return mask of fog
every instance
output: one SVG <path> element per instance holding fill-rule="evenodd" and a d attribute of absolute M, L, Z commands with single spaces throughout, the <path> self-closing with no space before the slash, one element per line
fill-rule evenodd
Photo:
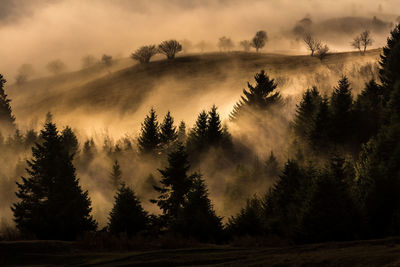
<path fill-rule="evenodd" d="M 204 40 L 215 45 L 219 37 L 227 35 L 237 42 L 243 39 L 250 39 L 256 30 L 265 29 L 268 33 L 270 41 L 263 52 L 300 53 L 307 53 L 304 47 L 283 37 L 283 33 L 292 29 L 296 22 L 305 17 L 309 17 L 316 22 L 332 18 L 351 16 L 372 18 L 374 16 L 389 22 L 395 22 L 400 10 L 396 0 L 377 1 L 318 1 L 314 0 L 292 1 L 287 0 L 281 1 L 192 1 L 154 1 L 102 0 L 98 1 L 80 0 L 32 1 L 2 0 L 0 15 L 0 72 L 10 77 L 14 77 L 17 69 L 21 64 L 30 63 L 38 70 L 36 76 L 42 76 L 46 74 L 44 67 L 48 61 L 59 58 L 66 62 L 70 70 L 78 69 L 81 57 L 87 54 L 101 55 L 107 53 L 116 56 L 126 57 L 138 47 L 145 44 L 158 43 L 162 40 L 174 38 L 180 40 L 185 38 L 195 43 Z M 347 40 L 344 44 L 333 44 L 332 49 L 337 51 L 350 50 Z M 376 40 L 375 45 L 378 46 L 383 42 Z"/>

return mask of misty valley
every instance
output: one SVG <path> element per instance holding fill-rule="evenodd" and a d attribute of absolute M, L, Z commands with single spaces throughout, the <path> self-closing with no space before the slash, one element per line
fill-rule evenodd
<path fill-rule="evenodd" d="M 68 50 L 74 50 L 75 42 L 57 44 L 61 51 L 41 68 L 39 62 L 15 59 L 20 65 L 7 58 L 0 65 L 0 266 L 88 266 L 184 266 L 188 265 L 231 266 L 394 266 L 400 263 L 400 67 L 400 17 L 385 13 L 380 3 L 378 13 L 314 19 L 309 15 L 290 23 L 275 22 L 283 28 L 268 31 L 256 23 L 256 30 L 245 28 L 248 38 L 238 41 L 225 34 L 215 38 L 213 29 L 203 39 L 166 37 L 159 42 L 143 32 L 140 45 L 129 51 L 119 43 L 98 58 L 93 52 L 82 55 L 79 68 Z M 29 21 L 53 20 L 53 12 L 67 9 L 76 15 L 87 8 L 85 0 L 80 5 L 60 1 L 21 5 L 17 0 L 6 0 L 3 5 L 4 15 L 0 10 L 0 33 L 14 40 L 18 27 Z M 87 21 L 98 20 L 107 8 L 123 19 L 132 12 L 139 22 L 145 16 L 155 23 L 165 11 L 165 2 L 160 0 L 152 4 L 101 0 L 91 6 L 99 13 L 88 15 Z M 212 16 L 212 7 L 227 8 L 225 20 L 230 21 L 229 12 L 249 12 L 240 1 L 229 3 L 215 2 L 184 4 L 176 0 L 170 12 L 195 29 L 199 26 L 187 15 Z M 83 51 L 98 51 L 97 39 L 80 44 L 84 35 L 77 42 Z M 167 36 L 182 36 L 185 26 L 173 33 L 166 22 Z M 269 4 L 254 0 L 253 7 L 275 8 Z M 286 6 L 282 1 L 276 1 L 276 8 Z M 61 16 L 60 25 L 70 25 Z M 12 48 L 5 43 L 4 52 Z M 362 8 L 354 3 L 354 11 Z"/>

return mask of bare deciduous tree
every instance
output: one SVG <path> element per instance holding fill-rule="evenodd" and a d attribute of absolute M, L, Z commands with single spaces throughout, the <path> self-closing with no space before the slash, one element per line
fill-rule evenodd
<path fill-rule="evenodd" d="M 372 39 L 369 30 L 366 30 L 363 32 L 358 36 L 356 36 L 351 44 L 354 48 L 358 49 L 362 55 L 364 55 L 368 46 L 372 45 L 373 40 Z"/>
<path fill-rule="evenodd" d="M 260 51 L 258 50 L 264 47 L 268 39 L 266 31 L 260 30 L 262 31 L 258 31 L 254 37 L 253 37 L 251 45 L 256 49 L 256 52 Z"/>
<path fill-rule="evenodd" d="M 92 55 L 87 55 L 83 57 L 81 61 L 82 63 L 82 67 L 83 69 L 91 67 L 96 64 L 96 58 Z"/>
<path fill-rule="evenodd" d="M 59 59 L 49 62 L 46 66 L 46 68 L 52 73 L 56 75 L 61 73 L 65 71 L 66 69 L 66 65 Z"/>
<path fill-rule="evenodd" d="M 164 41 L 158 46 L 159 52 L 167 56 L 168 59 L 174 59 L 176 54 L 177 53 L 181 51 L 182 51 L 182 46 L 178 41 L 174 40 L 170 40 L 168 41 Z"/>
<path fill-rule="evenodd" d="M 315 52 L 320 48 L 321 44 L 321 42 L 313 37 L 312 36 L 310 33 L 306 33 L 303 38 L 303 40 L 307 46 L 307 47 L 310 51 L 311 52 L 311 56 L 314 56 Z"/>
<path fill-rule="evenodd" d="M 33 75 L 34 73 L 34 69 L 32 65 L 30 64 L 22 64 L 18 69 L 18 73 L 16 77 L 15 76 L 16 82 L 16 83 L 20 85 L 21 84 L 26 83 L 24 82 L 28 81 L 29 77 Z"/>
<path fill-rule="evenodd" d="M 234 45 L 231 39 L 227 37 L 223 36 L 224 37 L 219 38 L 218 46 L 221 51 L 230 51 L 234 46 Z"/>
<path fill-rule="evenodd" d="M 328 54 L 329 50 L 329 46 L 328 48 L 327 44 L 322 45 L 322 43 L 318 48 L 315 55 L 322 61 Z"/>
<path fill-rule="evenodd" d="M 152 57 L 158 53 L 158 50 L 155 45 L 146 45 L 148 46 L 143 46 L 138 49 L 131 55 L 132 59 L 139 61 L 142 64 L 148 63 Z"/>
<path fill-rule="evenodd" d="M 239 44 L 243 49 L 245 52 L 249 52 L 251 47 L 251 42 L 247 40 L 244 40 L 239 43 Z"/>

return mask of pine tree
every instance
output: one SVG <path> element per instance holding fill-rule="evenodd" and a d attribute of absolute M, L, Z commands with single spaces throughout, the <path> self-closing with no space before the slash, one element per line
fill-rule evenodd
<path fill-rule="evenodd" d="M 311 130 L 312 122 L 313 118 L 318 110 L 320 104 L 322 100 L 322 98 L 319 93 L 318 89 L 315 86 L 310 89 L 307 89 L 302 98 L 300 104 L 296 106 L 296 112 L 293 124 L 296 135 L 305 140 L 308 138 Z"/>
<path fill-rule="evenodd" d="M 163 212 L 169 223 L 173 223 L 177 218 L 179 210 L 183 207 L 186 195 L 189 191 L 192 185 L 193 175 L 188 176 L 187 172 L 189 171 L 190 165 L 188 160 L 188 156 L 183 145 L 178 143 L 176 150 L 172 152 L 168 155 L 168 167 L 159 171 L 162 176 L 161 183 L 162 187 L 154 186 L 154 189 L 160 194 L 157 200 L 152 200 L 152 202 L 157 204 Z"/>
<path fill-rule="evenodd" d="M 112 171 L 110 174 L 110 182 L 114 189 L 116 189 L 120 187 L 122 183 L 122 173 L 118 160 L 115 160 L 112 167 Z"/>
<path fill-rule="evenodd" d="M 69 126 L 68 126 L 62 131 L 61 136 L 61 141 L 63 142 L 64 146 L 69 154 L 70 155 L 77 155 L 79 147 L 79 143 L 77 138 L 75 134 Z"/>
<path fill-rule="evenodd" d="M 41 133 L 43 140 L 43 144 L 37 144 L 32 149 L 33 159 L 27 161 L 28 167 L 27 171 L 28 177 L 22 177 L 22 183 L 17 183 L 18 191 L 16 194 L 20 201 L 13 204 L 12 209 L 17 227 L 23 232 L 33 233 L 38 239 L 61 239 L 70 240 L 75 238 L 79 233 L 96 229 L 97 224 L 90 214 L 91 210 L 91 202 L 88 196 L 88 192 L 81 189 L 79 182 L 75 175 L 75 169 L 72 163 L 73 156 L 71 156 L 67 153 L 55 124 L 51 123 L 47 123 Z"/>
<path fill-rule="evenodd" d="M 329 108 L 328 99 L 325 97 L 323 97 L 319 105 L 317 112 L 313 118 L 310 133 L 308 139 L 311 146 L 316 152 L 321 152 L 329 150 L 331 127 L 331 116 Z"/>
<path fill-rule="evenodd" d="M 241 96 L 241 100 L 235 104 L 234 108 L 230 115 L 230 119 L 233 121 L 238 119 L 242 115 L 250 110 L 261 111 L 265 111 L 273 105 L 281 102 L 281 97 L 279 92 L 275 92 L 277 85 L 273 79 L 271 79 L 266 75 L 264 70 L 260 71 L 262 72 L 255 74 L 256 86 L 252 86 L 249 82 L 248 85 L 249 91 L 243 89 L 244 96 Z"/>
<path fill-rule="evenodd" d="M 150 114 L 146 116 L 146 117 L 143 124 L 142 122 L 142 127 L 140 135 L 138 139 L 138 145 L 139 151 L 143 154 L 155 154 L 159 148 L 160 144 L 160 136 L 159 125 L 157 121 L 157 116 L 153 108 L 150 110 Z"/>
<path fill-rule="evenodd" d="M 194 127 L 193 128 L 190 132 L 188 137 L 187 144 L 188 150 L 191 152 L 195 152 L 199 153 L 205 150 L 205 149 L 207 145 L 207 140 L 208 116 L 207 112 L 204 110 L 199 114 Z"/>
<path fill-rule="evenodd" d="M 179 211 L 177 221 L 174 227 L 174 231 L 182 234 L 187 237 L 193 237 L 201 241 L 219 241 L 222 237 L 222 226 L 221 219 L 216 215 L 210 200 L 208 197 L 208 192 L 205 183 L 200 174 L 194 174 L 191 187 L 187 194 L 186 199 L 181 210 Z"/>
<path fill-rule="evenodd" d="M 128 187 L 123 183 L 119 188 L 117 193 L 115 197 L 115 202 L 112 211 L 110 212 L 108 228 L 111 233 L 116 234 L 126 233 L 128 237 L 138 233 L 147 229 L 148 220 L 147 214 L 143 209 L 140 202 L 132 189 Z"/>
<path fill-rule="evenodd" d="M 331 135 L 332 141 L 338 144 L 343 144 L 351 140 L 351 135 L 353 132 L 353 128 L 354 123 L 353 118 L 353 100 L 350 85 L 346 76 L 343 76 L 339 81 L 332 94 L 330 99 L 331 117 L 332 122 Z"/>
<path fill-rule="evenodd" d="M 351 191 L 354 177 L 353 172 L 346 167 L 345 160 L 338 156 L 333 156 L 330 161 L 323 174 L 317 179 L 314 192 L 312 194 L 310 205 L 305 213 L 303 221 L 304 241 L 311 242 L 338 241 L 355 239 L 359 236 L 360 222 L 360 214 L 353 195 Z"/>
<path fill-rule="evenodd" d="M 388 102 L 392 91 L 396 82 L 400 80 L 400 27 L 399 23 L 391 32 L 390 36 L 387 40 L 387 45 L 383 48 L 383 52 L 381 55 L 379 74 L 379 77 L 382 84 L 383 97 L 384 105 Z"/>
<path fill-rule="evenodd" d="M 35 143 L 39 141 L 39 139 L 38 135 L 36 131 L 32 129 L 28 130 L 27 129 L 24 139 L 24 143 L 25 149 L 31 148 Z"/>
<path fill-rule="evenodd" d="M 185 144 L 186 142 L 187 137 L 186 132 L 186 125 L 184 121 L 181 121 L 179 127 L 178 131 L 178 135 L 177 139 L 179 143 Z"/>
<path fill-rule="evenodd" d="M 12 114 L 12 112 L 10 104 L 11 100 L 7 98 L 7 96 L 5 93 L 4 86 L 6 82 L 6 81 L 2 75 L 0 73 L 0 126 L 1 124 L 0 129 L 6 133 L 7 134 L 11 133 L 11 132 L 15 131 L 16 127 L 15 122 L 15 118 Z"/>
<path fill-rule="evenodd" d="M 207 138 L 207 145 L 212 146 L 218 145 L 222 143 L 221 142 L 223 138 L 223 130 L 218 112 L 217 113 L 217 108 L 214 104 L 208 114 L 207 128 L 206 132 Z"/>
<path fill-rule="evenodd" d="M 174 125 L 174 120 L 171 116 L 169 111 L 168 111 L 165 117 L 163 122 L 160 126 L 160 140 L 161 144 L 164 148 L 168 148 L 170 146 L 177 140 L 178 136 L 176 129 Z"/>
<path fill-rule="evenodd" d="M 93 138 L 89 139 L 85 141 L 83 148 L 83 160 L 87 163 L 88 163 L 93 160 L 94 157 L 97 152 L 97 151 Z"/>

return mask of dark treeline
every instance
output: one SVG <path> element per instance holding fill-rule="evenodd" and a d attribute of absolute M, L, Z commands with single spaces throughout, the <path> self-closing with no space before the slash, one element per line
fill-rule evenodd
<path fill-rule="evenodd" d="M 222 123 L 216 106 L 200 112 L 193 127 L 188 130 L 183 120 L 178 127 L 169 111 L 160 123 L 153 108 L 145 118 L 136 143 L 126 138 L 114 145 L 106 139 L 102 148 L 110 160 L 108 192 L 115 195 L 114 204 L 108 218 L 108 225 L 101 231 L 116 235 L 161 237 L 167 233 L 204 242 L 222 242 L 243 236 L 274 238 L 299 243 L 376 238 L 400 234 L 400 142 L 400 25 L 392 31 L 380 59 L 379 80 L 368 82 L 360 94 L 353 96 L 350 82 L 344 75 L 329 95 L 321 94 L 316 86 L 306 90 L 297 106 L 295 115 L 287 128 L 289 156 L 282 168 L 274 153 L 270 150 L 265 161 L 259 160 L 249 147 L 234 138 Z M 0 75 L 0 116 L 4 131 L 10 137 L 0 140 L 3 151 L 25 150 L 32 148 L 30 159 L 20 165 L 27 170 L 18 181 L 15 201 L 11 208 L 17 228 L 23 233 L 41 239 L 74 239 L 86 232 L 93 232 L 100 228 L 92 216 L 92 204 L 88 192 L 81 187 L 76 169 L 85 168 L 99 153 L 93 139 L 86 140 L 80 150 L 78 139 L 69 126 L 59 131 L 49 114 L 40 134 L 32 130 L 22 134 L 17 130 L 9 101 L 3 89 L 5 81 Z M 284 99 L 277 90 L 277 83 L 262 71 L 255 76 L 256 85 L 250 84 L 239 102 L 234 107 L 230 117 L 231 123 L 241 126 L 245 124 L 266 131 L 273 126 L 259 118 L 271 116 L 281 118 L 280 110 L 285 106 Z M 216 212 L 209 196 L 207 185 L 214 177 L 205 177 L 199 167 L 204 162 L 209 162 L 211 156 L 220 173 L 234 177 L 225 192 L 232 199 L 249 196 L 243 188 L 264 187 L 265 194 L 251 197 L 239 213 L 228 219 L 226 225 Z M 135 187 L 126 183 L 120 161 L 127 158 L 150 163 L 160 179 L 150 175 L 148 180 L 154 197 L 150 201 L 160 209 L 160 214 L 151 214 L 144 209 Z M 265 179 L 274 184 L 269 187 L 265 184 Z M 228 171 L 235 165 L 234 175 Z"/>

